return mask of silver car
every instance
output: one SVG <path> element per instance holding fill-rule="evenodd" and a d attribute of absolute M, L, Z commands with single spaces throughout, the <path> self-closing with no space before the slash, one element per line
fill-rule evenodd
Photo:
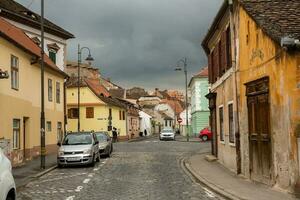
<path fill-rule="evenodd" d="M 99 151 L 101 156 L 105 156 L 110 157 L 113 150 L 113 146 L 111 137 L 109 136 L 108 132 L 102 131 L 104 132 L 95 132 L 95 134 L 99 142 Z"/>
<path fill-rule="evenodd" d="M 94 133 L 92 132 L 79 132 L 81 133 L 75 132 L 77 133 L 70 133 L 66 135 L 62 143 L 58 143 L 59 147 L 60 146 L 58 151 L 57 162 L 59 167 L 70 165 L 90 165 L 94 166 L 95 162 L 100 161 L 99 147 L 99 143 Z"/>
<path fill-rule="evenodd" d="M 175 140 L 175 134 L 173 130 L 171 129 L 165 129 L 161 131 L 159 138 L 161 140 Z"/>

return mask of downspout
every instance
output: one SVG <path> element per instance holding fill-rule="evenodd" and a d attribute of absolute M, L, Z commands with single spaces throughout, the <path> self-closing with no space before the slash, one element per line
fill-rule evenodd
<path fill-rule="evenodd" d="M 234 96 L 236 104 L 235 103 L 236 111 L 236 123 L 235 137 L 236 153 L 237 173 L 237 174 L 241 174 L 241 155 L 240 142 L 240 138 L 239 111 L 239 103 L 238 90 L 237 71 L 237 52 L 236 35 L 234 23 L 235 23 L 234 18 L 234 0 L 228 0 L 229 7 L 230 13 L 230 32 L 232 33 L 231 36 L 231 41 L 233 41 L 231 48 L 231 52 L 233 52 L 233 57 L 232 64 L 234 76 L 234 85 L 235 83 L 234 91 L 235 95 Z"/>
<path fill-rule="evenodd" d="M 66 111 L 67 107 L 66 102 L 67 104 L 66 99 L 66 89 L 67 85 L 66 87 L 67 82 L 69 79 L 69 77 L 68 77 L 64 79 L 63 94 L 64 98 L 63 107 L 64 105 L 63 111 L 64 109 L 64 137 L 66 134 L 67 130 L 66 125 L 67 127 L 67 113 Z"/>

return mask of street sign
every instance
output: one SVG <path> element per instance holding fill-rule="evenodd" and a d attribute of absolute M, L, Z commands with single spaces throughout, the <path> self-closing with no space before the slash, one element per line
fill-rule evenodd
<path fill-rule="evenodd" d="M 180 118 L 177 119 L 178 123 L 182 123 L 183 120 Z"/>

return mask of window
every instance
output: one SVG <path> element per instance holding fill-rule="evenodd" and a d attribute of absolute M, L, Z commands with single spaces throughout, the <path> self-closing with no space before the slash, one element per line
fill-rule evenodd
<path fill-rule="evenodd" d="M 125 111 L 122 112 L 123 118 L 124 121 L 125 119 Z"/>
<path fill-rule="evenodd" d="M 86 110 L 86 118 L 94 118 L 94 107 L 87 107 Z"/>
<path fill-rule="evenodd" d="M 172 124 L 172 121 L 170 119 L 169 121 L 169 125 L 171 128 Z"/>
<path fill-rule="evenodd" d="M 52 126 L 51 121 L 47 121 L 47 124 L 46 122 L 47 127 L 46 127 L 48 132 L 51 132 L 52 130 Z"/>
<path fill-rule="evenodd" d="M 60 83 L 58 82 L 56 82 L 56 103 L 58 103 L 59 105 L 60 101 Z"/>
<path fill-rule="evenodd" d="M 168 121 L 166 119 L 165 121 L 165 125 L 167 128 L 168 124 Z"/>
<path fill-rule="evenodd" d="M 119 114 L 119 120 L 123 120 L 122 117 L 122 111 L 120 109 Z"/>
<path fill-rule="evenodd" d="M 223 141 L 224 141 L 224 125 L 223 110 L 223 106 L 219 107 L 219 121 L 220 135 L 220 140 Z"/>
<path fill-rule="evenodd" d="M 11 85 L 12 89 L 18 90 L 19 88 L 19 62 L 18 58 L 12 55 L 11 58 Z"/>
<path fill-rule="evenodd" d="M 54 63 L 56 64 L 56 52 L 52 50 L 49 50 L 49 57 L 53 62 Z"/>
<path fill-rule="evenodd" d="M 52 102 L 53 98 L 52 91 L 53 90 L 52 81 L 51 79 L 48 79 L 48 101 L 51 102 Z"/>
<path fill-rule="evenodd" d="M 68 110 L 68 118 L 71 119 L 77 119 L 79 116 L 78 108 L 71 108 L 69 109 Z"/>
<path fill-rule="evenodd" d="M 13 119 L 13 149 L 19 149 L 20 147 L 20 119 Z"/>
<path fill-rule="evenodd" d="M 228 111 L 229 127 L 229 141 L 230 143 L 234 143 L 235 141 L 234 126 L 233 108 L 233 104 L 231 103 L 229 104 L 228 105 Z"/>

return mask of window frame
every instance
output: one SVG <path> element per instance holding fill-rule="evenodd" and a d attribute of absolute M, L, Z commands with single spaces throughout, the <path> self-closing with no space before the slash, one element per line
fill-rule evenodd
<path fill-rule="evenodd" d="M 89 119 L 93 119 L 94 117 L 94 107 L 86 107 L 86 118 Z"/>
<path fill-rule="evenodd" d="M 60 101 L 61 99 L 61 91 L 60 82 L 56 82 L 56 103 L 59 104 L 62 102 Z"/>
<path fill-rule="evenodd" d="M 19 90 L 19 58 L 17 56 L 13 55 L 11 55 L 11 88 L 15 90 Z M 13 65 L 13 59 L 16 59 L 16 66 Z M 15 73 L 16 76 L 14 76 L 14 71 Z"/>
<path fill-rule="evenodd" d="M 21 133 L 20 135 L 21 127 L 21 120 L 16 118 L 14 118 L 13 121 L 13 140 L 12 138 L 13 142 L 12 144 L 13 146 L 13 150 L 17 150 L 20 149 L 20 137 Z M 14 122 L 17 121 L 19 126 L 17 127 L 14 126 Z M 16 136 L 17 134 L 16 142 L 18 143 L 15 143 L 15 133 L 17 133 Z"/>
<path fill-rule="evenodd" d="M 50 49 L 48 50 L 49 54 L 49 57 L 51 61 L 55 64 L 57 63 L 57 51 L 53 50 L 55 49 Z M 53 56 L 55 57 L 52 57 Z"/>
<path fill-rule="evenodd" d="M 233 101 L 229 101 L 227 104 L 228 116 L 228 128 L 229 144 L 231 145 L 235 145 L 235 120 L 234 107 L 234 103 Z M 229 108 L 230 104 L 232 107 L 232 133 L 230 130 L 230 112 Z M 232 138 L 233 136 L 233 141 L 231 140 Z"/>
<path fill-rule="evenodd" d="M 67 112 L 68 116 L 68 119 L 78 119 L 79 115 L 79 109 L 77 108 L 68 108 Z M 78 111 L 77 112 L 76 116 L 75 114 L 74 116 L 74 110 Z"/>
<path fill-rule="evenodd" d="M 218 115 L 219 119 L 218 122 L 219 130 L 220 142 L 224 144 L 225 144 L 225 140 L 224 125 L 224 106 L 222 105 L 221 104 L 218 108 Z M 222 110 L 222 118 L 221 117 L 220 112 L 221 108 Z M 221 123 L 221 119 L 222 119 L 222 125 Z"/>
<path fill-rule="evenodd" d="M 48 100 L 49 102 L 53 102 L 53 80 L 49 78 L 48 79 Z"/>
<path fill-rule="evenodd" d="M 46 124 L 46 128 L 47 132 L 52 132 L 52 122 L 51 121 L 47 121 Z M 49 125 L 50 125 L 50 126 L 49 127 Z"/>

